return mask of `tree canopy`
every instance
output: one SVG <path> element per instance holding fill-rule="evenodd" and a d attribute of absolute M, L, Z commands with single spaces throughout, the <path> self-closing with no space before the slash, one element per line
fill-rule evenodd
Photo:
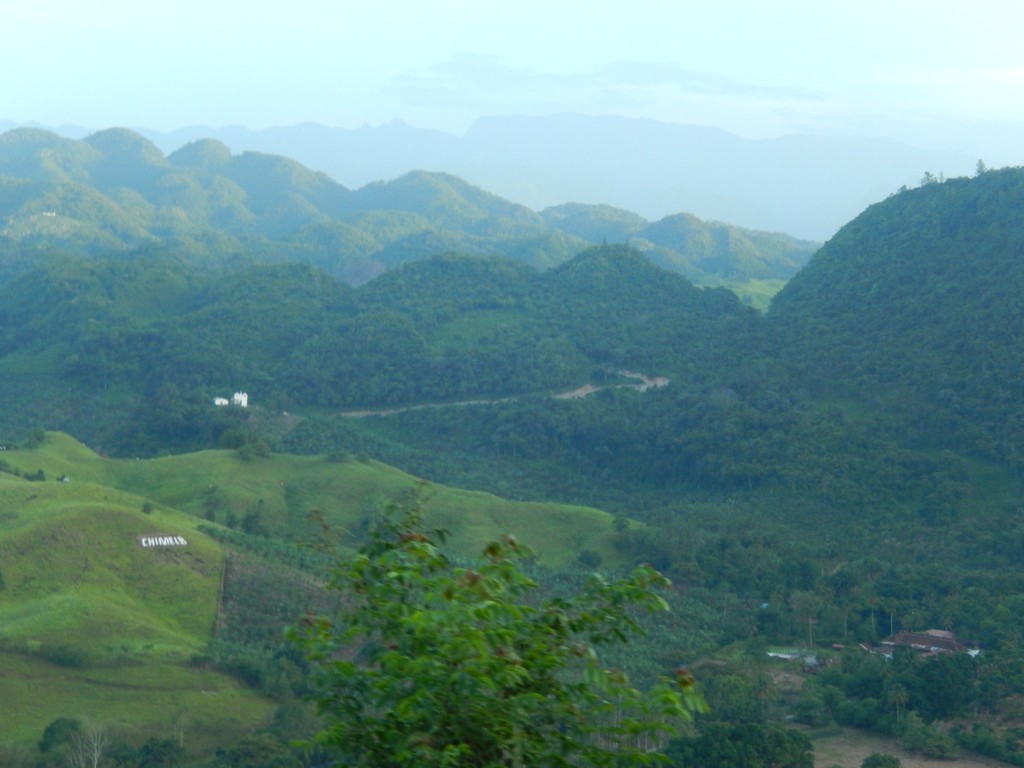
<path fill-rule="evenodd" d="M 681 667 L 645 694 L 632 687 L 625 673 L 602 665 L 598 647 L 623 642 L 638 628 L 635 609 L 660 610 L 667 606 L 653 591 L 668 581 L 648 566 L 623 579 L 611 582 L 596 576 L 578 596 L 539 597 L 537 584 L 519 567 L 529 552 L 511 536 L 487 546 L 480 563 L 459 567 L 440 551 L 444 532 L 427 530 L 414 507 L 387 514 L 355 555 L 338 560 L 329 584 L 340 593 L 341 607 L 337 616 L 306 617 L 294 635 L 316 668 L 316 699 L 327 724 L 316 741 L 335 749 L 348 766 L 547 766 L 643 764 L 653 759 L 660 741 L 705 706 L 690 673 Z"/>

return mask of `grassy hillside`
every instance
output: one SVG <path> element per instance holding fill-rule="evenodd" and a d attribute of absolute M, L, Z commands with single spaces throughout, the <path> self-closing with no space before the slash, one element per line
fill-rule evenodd
<path fill-rule="evenodd" d="M 188 744 L 213 752 L 213 747 L 268 720 L 273 714 L 274 704 L 223 673 L 169 662 L 123 663 L 80 669 L 62 666 L 25 654 L 0 651 L 0 686 L 4 694 L 4 716 L 0 726 L 0 745 L 36 745 L 46 725 L 58 717 L 85 718 L 131 732 L 139 738 L 165 738 L 172 732 L 176 718 L 185 717 L 189 727 Z"/>
<path fill-rule="evenodd" d="M 328 460 L 323 457 L 280 455 L 244 460 L 237 451 L 217 450 L 146 460 L 103 459 L 71 437 L 50 432 L 44 444 L 36 449 L 6 452 L 8 464 L 30 474 L 41 468 L 49 480 L 68 475 L 70 483 L 10 481 L 24 496 L 57 497 L 49 506 L 60 516 L 70 514 L 66 505 L 110 497 L 131 510 L 131 520 L 143 527 L 166 523 L 169 533 L 186 535 L 203 522 L 225 523 L 258 509 L 267 532 L 277 537 L 297 538 L 317 528 L 307 520 L 310 510 L 319 509 L 330 523 L 358 534 L 369 518 L 393 503 L 408 503 L 422 487 L 422 499 L 430 524 L 449 528 L 455 553 L 475 556 L 487 542 L 512 531 L 537 552 L 541 562 L 553 566 L 566 564 L 579 550 L 589 548 L 616 562 L 610 514 L 591 508 L 543 503 L 512 502 L 489 494 L 439 486 L 424 486 L 422 480 L 378 462 L 349 456 Z M 150 516 L 139 511 L 146 500 L 154 507 Z"/>
<path fill-rule="evenodd" d="M 98 722 L 122 725 L 136 733 L 160 733 L 174 717 L 186 712 L 202 740 L 266 721 L 273 709 L 269 702 L 229 677 L 190 662 L 204 655 L 214 637 L 226 550 L 198 528 L 216 523 L 251 528 L 254 540 L 267 535 L 280 542 L 311 536 L 317 528 L 306 519 L 310 509 L 320 509 L 345 544 L 354 542 L 369 520 L 390 503 L 408 503 L 419 493 L 431 524 L 450 529 L 453 555 L 476 556 L 486 542 L 511 531 L 536 551 L 543 565 L 570 565 L 581 550 L 591 550 L 613 565 L 622 558 L 614 546 L 611 516 L 595 509 L 552 504 L 510 502 L 491 495 L 435 486 L 424 489 L 419 479 L 368 459 L 279 456 L 242 460 L 236 451 L 209 451 L 149 460 L 104 459 L 67 435 L 49 432 L 36 448 L 4 450 L 5 471 L 0 474 L 0 678 L 6 708 L 15 713 L 0 720 L 0 743 L 37 740 L 44 726 L 58 716 L 88 716 Z M 182 538 L 188 546 L 143 547 L 142 539 L 157 536 Z M 266 565 L 258 567 L 262 578 L 274 578 Z"/>
<path fill-rule="evenodd" d="M 221 546 L 196 530 L 196 519 L 163 507 L 144 514 L 140 497 L 86 480 L 91 456 L 72 441 L 53 436 L 53 443 L 38 452 L 4 452 L 41 466 L 51 479 L 66 471 L 77 479 L 67 483 L 50 480 L 34 482 L 0 473 L 0 574 L 0 686 L 4 693 L 4 716 L 0 721 L 0 743 L 38 740 L 44 726 L 58 716 L 85 717 L 154 735 L 165 732 L 175 713 L 182 712 L 213 730 L 236 730 L 265 720 L 272 711 L 269 702 L 222 673 L 190 666 L 189 659 L 205 650 L 213 636 L 224 557 Z M 187 547 L 142 547 L 141 537 L 180 536 Z"/>
<path fill-rule="evenodd" d="M 57 445 L 41 451 L 8 452 L 39 466 L 50 479 L 36 482 L 0 474 L 0 506 L 3 517 L 0 541 L 5 587 L 0 599 L 4 638 L 10 647 L 34 648 L 41 643 L 65 646 L 99 661 L 121 655 L 186 655 L 201 648 L 213 631 L 222 563 L 221 546 L 196 531 L 196 520 L 171 509 L 156 509 L 144 514 L 141 498 L 88 480 L 89 472 L 79 472 L 74 453 L 64 454 Z M 189 546 L 177 548 L 145 548 L 139 539 L 154 535 L 182 537 Z M 59 482 L 58 476 L 77 475 L 75 482 Z"/>

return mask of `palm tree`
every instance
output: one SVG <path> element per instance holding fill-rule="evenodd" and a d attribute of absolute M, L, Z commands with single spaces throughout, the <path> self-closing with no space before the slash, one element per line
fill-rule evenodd
<path fill-rule="evenodd" d="M 895 707 L 897 726 L 901 722 L 902 714 L 905 707 L 909 699 L 909 692 L 901 685 L 897 683 L 891 686 L 887 693 L 887 701 Z"/>

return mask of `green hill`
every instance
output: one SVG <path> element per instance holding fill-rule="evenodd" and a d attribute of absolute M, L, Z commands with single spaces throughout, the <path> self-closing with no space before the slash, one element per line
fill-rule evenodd
<path fill-rule="evenodd" d="M 435 229 L 459 231 L 478 236 L 510 234 L 514 232 L 528 236 L 544 228 L 541 217 L 528 209 L 501 199 L 448 174 L 423 172 L 419 171 L 406 174 L 393 181 L 368 185 L 356 193 L 352 207 L 357 211 L 381 211 L 394 210 L 414 212 L 427 219 Z"/>
<path fill-rule="evenodd" d="M 1018 404 L 1024 395 L 1020 371 L 1024 362 L 1018 341 L 1024 333 L 1024 317 L 1017 298 L 1024 290 L 1024 232 L 1020 225 L 1019 209 L 1024 193 L 1024 169 L 1007 169 L 927 184 L 877 203 L 839 231 L 773 301 L 770 320 L 784 354 L 804 384 L 827 396 L 858 401 L 882 408 L 915 444 L 956 449 L 1017 464 L 1024 453 L 1024 436 L 1018 422 Z"/>
<path fill-rule="evenodd" d="M 119 724 L 142 733 L 160 734 L 178 712 L 228 732 L 266 720 L 272 712 L 270 703 L 223 673 L 189 665 L 190 659 L 204 652 L 213 638 L 224 559 L 222 546 L 197 530 L 196 519 L 162 506 L 145 515 L 141 498 L 107 486 L 81 480 L 65 483 L 53 480 L 33 482 L 0 473 L 0 628 L 0 651 L 5 707 L 0 743 L 36 741 L 46 725 L 60 714 Z M 80 459 L 91 460 L 67 441 L 54 436 L 61 446 L 19 454 L 18 458 L 45 465 L 55 474 L 62 466 L 75 473 Z M 188 543 L 181 546 L 143 546 L 155 540 Z"/>
<path fill-rule="evenodd" d="M 157 251 L 104 260 L 64 259 L 0 285 L 0 315 L 6 320 L 0 342 L 0 392 L 13 407 L 0 414 L 0 426 L 13 436 L 39 426 L 61 428 L 114 455 L 144 456 L 228 444 L 263 428 L 273 440 L 291 425 L 331 418 L 331 412 L 545 395 L 603 381 L 624 381 L 617 369 L 720 383 L 763 345 L 757 314 L 723 289 L 700 289 L 622 245 L 590 249 L 556 268 L 539 273 L 515 261 L 448 254 L 404 265 L 355 290 L 315 268 L 299 264 L 207 268 Z M 243 413 L 213 409 L 212 398 L 241 389 L 251 392 L 260 409 Z"/>
<path fill-rule="evenodd" d="M 141 461 L 102 458 L 68 436 L 50 432 L 36 448 L 5 450 L 0 482 L 0 642 L 5 698 L 10 713 L 0 724 L 0 742 L 33 740 L 57 714 L 84 715 L 103 723 L 120 723 L 136 732 L 155 732 L 183 711 L 211 733 L 219 726 L 230 731 L 266 722 L 272 710 L 268 701 L 226 676 L 194 663 L 218 636 L 218 609 L 222 596 L 226 552 L 223 544 L 203 531 L 247 531 L 254 544 L 311 539 L 320 528 L 307 517 L 317 507 L 347 545 L 390 503 L 410 503 L 423 485 L 418 479 L 376 462 L 350 458 L 328 461 L 321 457 L 275 456 L 246 461 L 232 451 L 213 451 Z M 485 543 L 513 530 L 549 567 L 570 564 L 581 550 L 588 550 L 612 564 L 622 559 L 614 545 L 610 515 L 595 509 L 538 503 L 513 503 L 488 494 L 431 486 L 421 494 L 429 522 L 451 530 L 452 553 L 475 557 Z M 289 620 L 296 620 L 304 605 L 293 603 Z M 268 562 L 255 573 L 287 567 Z M 288 585 L 293 578 L 282 571 L 274 579 Z M 44 480 L 27 480 L 41 470 Z"/>
<path fill-rule="evenodd" d="M 648 252 L 651 259 L 667 268 L 687 274 L 718 276 L 721 280 L 770 279 L 788 280 L 806 263 L 806 259 L 817 248 L 817 244 L 797 241 L 786 235 L 746 230 L 722 224 L 704 222 L 689 214 L 678 214 L 647 225 L 636 233 L 633 244 Z"/>
<path fill-rule="evenodd" d="M 140 651 L 135 642 L 161 655 L 172 653 L 181 656 L 199 651 L 210 638 L 214 624 L 221 565 L 220 547 L 195 531 L 194 523 L 162 514 L 143 516 L 134 500 L 100 486 L 66 488 L 67 484 L 6 481 L 1 503 L 6 511 L 2 549 L 5 577 L 2 614 L 6 647 L 31 647 L 37 643 L 56 643 L 59 647 L 101 659 Z M 147 549 L 141 542 L 156 535 L 187 539 L 188 547 L 180 550 Z"/>
<path fill-rule="evenodd" d="M 344 457 L 331 461 L 322 457 L 282 455 L 246 460 L 235 451 L 207 451 L 148 460 L 104 459 L 66 435 L 51 433 L 41 448 L 6 452 L 8 466 L 29 475 L 41 468 L 47 478 L 69 477 L 69 483 L 11 481 L 28 497 L 43 487 L 57 496 L 52 507 L 68 515 L 62 499 L 90 499 L 115 492 L 123 505 L 132 506 L 133 521 L 149 525 L 163 518 L 139 514 L 142 498 L 156 504 L 155 508 L 187 513 L 170 535 L 179 535 L 181 525 L 192 531 L 204 520 L 223 524 L 258 509 L 261 529 L 276 539 L 298 540 L 317 531 L 308 517 L 310 510 L 321 509 L 329 523 L 351 531 L 361 531 L 370 516 L 378 514 L 390 503 L 408 503 L 423 481 L 375 461 Z M 556 566 L 570 562 L 579 548 L 591 548 L 615 562 L 610 515 L 594 509 L 538 503 L 511 502 L 488 494 L 431 485 L 422 500 L 430 522 L 450 530 L 453 550 L 468 557 L 477 554 L 486 543 L 512 530 L 537 553 L 542 563 Z"/>
<path fill-rule="evenodd" d="M 646 223 L 637 216 L 599 207 L 583 210 L 578 207 L 541 214 L 501 199 L 448 174 L 419 171 L 352 191 L 288 158 L 252 152 L 232 156 L 225 145 L 209 140 L 196 140 L 165 157 L 150 141 L 126 129 L 108 129 L 74 142 L 37 129 L 16 129 L 0 135 L 0 208 L 4 213 L 0 255 L 10 260 L 25 250 L 59 250 L 76 255 L 129 250 L 160 241 L 173 243 L 176 250 L 193 258 L 243 253 L 263 261 L 297 260 L 312 263 L 353 284 L 361 284 L 390 267 L 450 250 L 489 256 L 507 256 L 539 268 L 549 268 L 588 246 L 606 240 L 623 241 Z M 701 265 L 689 255 L 690 243 L 658 243 L 658 257 L 663 264 L 701 282 L 728 282 L 736 287 L 753 278 L 788 276 L 786 260 L 804 263 L 815 245 L 794 239 L 729 229 L 733 240 L 723 240 L 717 262 L 705 259 Z"/>
<path fill-rule="evenodd" d="M 618 242 L 626 242 L 649 223 L 638 214 L 606 205 L 589 205 L 574 203 L 568 203 L 562 205 L 549 207 L 542 211 L 541 215 L 546 221 L 564 231 L 592 243 L 605 241 Z"/>
<path fill-rule="evenodd" d="M 651 261 L 668 270 L 676 272 L 701 285 L 725 285 L 759 309 L 767 309 L 767 300 L 806 263 L 818 245 L 779 233 L 757 232 L 721 223 L 705 222 L 689 214 L 670 215 L 656 222 L 647 222 L 635 214 L 603 205 L 566 204 L 547 209 L 541 214 L 551 225 L 591 243 L 623 242 L 644 253 Z"/>

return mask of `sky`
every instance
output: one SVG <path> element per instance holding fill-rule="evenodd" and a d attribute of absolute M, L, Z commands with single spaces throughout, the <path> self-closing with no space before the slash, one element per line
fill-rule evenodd
<path fill-rule="evenodd" d="M 954 144 L 983 124 L 1024 129 L 1024 4 L 1016 0 L 865 0 L 688 1 L 520 0 L 498 3 L 487 0 L 288 0 L 181 0 L 160 4 L 115 0 L 0 0 L 1 120 L 99 128 L 122 126 L 168 130 L 195 125 L 261 128 L 311 122 L 348 129 L 395 120 L 460 135 L 480 116 L 499 114 L 611 114 L 722 128 L 745 137 L 763 138 L 791 133 L 834 133 L 917 137 L 922 145 Z"/>

